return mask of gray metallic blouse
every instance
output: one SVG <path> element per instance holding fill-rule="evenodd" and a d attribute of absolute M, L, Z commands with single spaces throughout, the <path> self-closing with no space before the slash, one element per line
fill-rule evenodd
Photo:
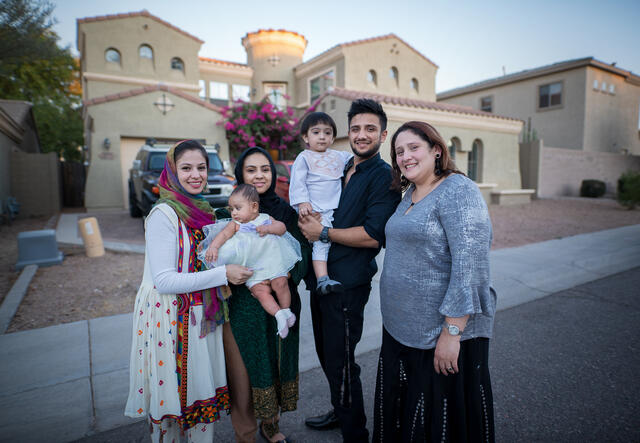
<path fill-rule="evenodd" d="M 422 349 L 435 348 L 445 316 L 460 317 L 471 314 L 462 336 L 462 340 L 478 337 L 491 337 L 496 304 L 495 292 L 490 287 L 489 255 L 492 238 L 492 229 L 487 207 L 481 194 L 475 183 L 461 174 L 452 174 L 423 199 L 416 203 L 409 213 L 405 214 L 410 205 L 414 186 L 410 187 L 385 227 L 386 249 L 380 284 L 380 302 L 384 328 L 399 342 L 407 346 Z"/>

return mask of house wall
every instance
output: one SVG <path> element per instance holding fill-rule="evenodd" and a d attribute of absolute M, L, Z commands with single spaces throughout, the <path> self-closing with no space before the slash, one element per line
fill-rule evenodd
<path fill-rule="evenodd" d="M 395 38 L 389 38 L 343 47 L 345 63 L 345 88 L 361 91 L 376 92 L 383 94 L 412 98 L 429 101 L 435 101 L 435 79 L 437 68 L 401 41 Z M 374 70 L 377 75 L 377 86 L 367 80 L 368 70 Z M 390 67 L 396 67 L 398 71 L 398 84 L 390 75 Z M 410 83 L 411 78 L 416 78 L 418 82 L 418 91 L 412 89 Z"/>
<path fill-rule="evenodd" d="M 139 86 L 126 85 L 127 80 L 146 80 L 153 84 L 160 82 L 190 85 L 195 89 L 184 90 L 197 96 L 197 85 L 199 77 L 199 69 L 198 54 L 201 44 L 195 40 L 180 33 L 148 17 L 130 17 L 126 18 L 106 20 L 79 24 L 78 31 L 82 36 L 81 67 L 83 73 L 105 74 L 112 77 L 112 81 L 91 80 L 83 82 L 84 99 L 102 96 Z M 105 61 L 105 53 L 108 48 L 116 48 L 122 56 L 120 64 Z M 138 50 L 143 43 L 152 47 L 154 56 L 153 61 L 139 57 Z M 180 57 L 184 64 L 184 73 L 170 68 L 172 57 Z M 120 81 L 113 81 L 116 76 Z"/>
<path fill-rule="evenodd" d="M 562 72 L 555 73 L 491 88 L 454 97 L 438 100 L 444 102 L 466 106 L 480 110 L 480 98 L 490 96 L 494 99 L 492 113 L 499 115 L 512 117 L 523 120 L 526 126 L 531 118 L 531 128 L 535 130 L 538 138 L 543 138 L 549 145 L 572 149 L 582 149 L 584 143 L 585 113 L 585 92 L 587 85 L 587 70 L 583 67 Z M 561 81 L 563 86 L 562 106 L 549 109 L 538 109 L 538 90 L 540 86 Z"/>
<path fill-rule="evenodd" d="M 541 198 L 550 198 L 562 196 L 579 196 L 581 183 L 586 179 L 597 179 L 605 182 L 608 195 L 615 195 L 617 188 L 617 181 L 621 174 L 629 170 L 640 171 L 640 156 L 601 152 L 586 152 L 546 146 L 542 140 L 538 140 L 532 143 L 521 144 L 521 164 L 524 170 L 523 179 L 529 181 L 522 186 L 537 188 L 536 195 Z"/>
<path fill-rule="evenodd" d="M 635 85 L 627 82 L 623 76 L 592 67 L 587 67 L 586 92 L 585 121 L 583 150 L 593 152 L 606 152 L 617 153 L 626 152 L 640 156 L 639 116 L 640 98 L 640 85 Z M 597 81 L 597 89 L 594 89 L 594 81 Z M 609 89 L 611 85 L 615 86 L 613 92 Z"/>
<path fill-rule="evenodd" d="M 121 166 L 120 149 L 120 138 L 134 138 L 145 139 L 151 137 L 178 140 L 190 138 L 203 139 L 212 146 L 217 142 L 220 146 L 220 155 L 223 160 L 229 160 L 228 146 L 223 127 L 215 124 L 221 118 L 220 114 L 167 92 L 175 107 L 164 116 L 153 104 L 164 92 L 158 91 L 133 97 L 87 107 L 88 119 L 93 119 L 93 128 L 90 139 L 90 163 L 85 191 L 85 204 L 86 208 L 125 207 L 126 203 L 123 198 L 124 192 L 122 183 L 126 183 L 122 174 L 128 174 L 128 167 Z M 104 139 L 108 137 L 112 145 L 108 151 L 103 148 Z"/>

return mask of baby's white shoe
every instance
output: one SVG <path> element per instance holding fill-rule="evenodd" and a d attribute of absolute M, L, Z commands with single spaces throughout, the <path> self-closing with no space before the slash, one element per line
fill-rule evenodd
<path fill-rule="evenodd" d="M 288 320 L 288 315 L 286 311 L 291 311 L 287 309 L 282 309 L 276 312 L 275 316 L 277 323 L 278 335 L 284 340 L 287 336 L 289 331 Z"/>
<path fill-rule="evenodd" d="M 286 309 L 282 309 L 282 311 L 285 311 L 287 315 L 287 324 L 289 328 L 293 327 L 296 322 L 296 315 L 291 312 L 290 308 L 284 308 Z"/>

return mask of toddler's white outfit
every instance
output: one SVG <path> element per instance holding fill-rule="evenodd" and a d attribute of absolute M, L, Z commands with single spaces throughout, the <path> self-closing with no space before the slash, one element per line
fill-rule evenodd
<path fill-rule="evenodd" d="M 300 203 L 309 202 L 314 210 L 322 215 L 322 226 L 332 227 L 333 213 L 339 204 L 342 186 L 341 179 L 344 174 L 345 165 L 353 155 L 348 152 L 329 149 L 323 152 L 318 152 L 306 149 L 297 156 L 291 168 L 291 173 L 289 193 L 290 204 L 297 210 Z M 312 260 L 327 261 L 330 244 L 317 241 L 313 243 Z"/>

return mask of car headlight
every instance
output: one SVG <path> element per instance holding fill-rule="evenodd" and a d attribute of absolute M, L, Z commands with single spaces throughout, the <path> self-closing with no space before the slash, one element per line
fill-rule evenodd
<path fill-rule="evenodd" d="M 226 184 L 221 186 L 221 195 L 226 196 L 226 197 L 230 196 L 234 188 L 233 185 L 229 184 Z"/>

